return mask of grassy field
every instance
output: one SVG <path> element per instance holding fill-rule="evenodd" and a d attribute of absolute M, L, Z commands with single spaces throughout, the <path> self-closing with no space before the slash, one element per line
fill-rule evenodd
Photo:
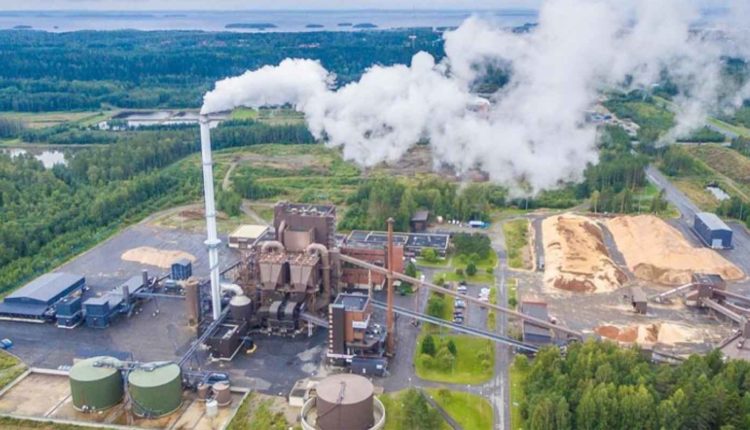
<path fill-rule="evenodd" d="M 469 262 L 467 256 L 460 255 L 450 258 L 447 264 L 437 268 L 450 267 L 451 271 L 439 272 L 434 277 L 434 281 L 441 279 L 445 282 L 455 282 L 464 281 L 476 284 L 493 284 L 495 279 L 494 270 L 497 264 L 497 255 L 492 251 L 488 257 L 482 260 L 475 262 L 477 269 L 477 274 L 470 276 L 466 274 L 466 267 Z M 462 274 L 456 273 L 458 268 L 463 272 Z"/>
<path fill-rule="evenodd" d="M 521 407 L 524 397 L 524 390 L 523 386 L 527 375 L 526 370 L 523 371 L 517 368 L 516 364 L 512 364 L 509 371 L 510 377 L 510 393 L 511 429 L 516 430 L 523 430 L 525 427 L 525 422 L 521 413 Z"/>
<path fill-rule="evenodd" d="M 503 230 L 505 237 L 505 241 L 508 258 L 508 264 L 510 268 L 531 270 L 532 266 L 529 238 L 529 221 L 526 219 L 518 219 L 503 223 Z"/>
<path fill-rule="evenodd" d="M 70 111 L 48 112 L 35 113 L 15 112 L 0 112 L 0 117 L 19 120 L 24 123 L 27 128 L 42 128 L 49 127 L 71 122 L 85 126 L 94 125 L 101 121 L 111 118 L 118 111 L 111 111 L 100 110 L 96 111 Z"/>
<path fill-rule="evenodd" d="M 479 396 L 468 393 L 443 389 L 433 389 L 426 390 L 429 394 L 441 408 L 442 408 L 455 420 L 461 425 L 464 430 L 488 430 L 492 429 L 493 419 L 493 409 L 490 403 L 485 399 Z"/>
<path fill-rule="evenodd" d="M 438 382 L 462 384 L 479 384 L 487 381 L 492 377 L 494 369 L 495 349 L 491 341 L 465 335 L 442 335 L 438 337 L 444 341 L 453 340 L 457 348 L 457 355 L 454 368 L 446 372 L 438 369 L 426 368 L 418 358 L 424 333 L 418 339 L 414 360 L 417 376 L 423 379 Z"/>
<path fill-rule="evenodd" d="M 730 124 L 724 121 L 714 118 L 709 118 L 708 122 L 712 125 L 716 127 L 736 134 L 745 137 L 750 137 L 750 129 L 746 128 L 742 126 Z"/>
<path fill-rule="evenodd" d="M 692 201 L 702 210 L 714 213 L 720 202 L 708 191 L 706 189 L 705 185 L 706 181 L 701 178 L 680 178 L 676 179 L 672 179 L 672 183 Z"/>
<path fill-rule="evenodd" d="M 404 409 L 404 405 L 401 399 L 406 390 L 405 390 L 384 394 L 378 397 L 383 404 L 386 411 L 386 422 L 383 430 L 401 430 L 406 428 L 404 424 L 404 416 L 410 412 Z M 439 428 L 431 430 L 449 430 L 452 428 L 443 420 Z"/>
<path fill-rule="evenodd" d="M 4 351 L 0 350 L 0 390 L 14 380 L 26 370 L 26 366 L 16 357 Z"/>
<path fill-rule="evenodd" d="M 250 393 L 245 399 L 232 420 L 226 428 L 228 430 L 286 430 L 290 428 L 298 428 L 291 425 L 279 409 L 285 405 L 284 399 L 261 395 L 254 393 Z"/>
<path fill-rule="evenodd" d="M 686 151 L 691 155 L 704 163 L 716 175 L 716 179 L 729 194 L 734 194 L 746 200 L 750 200 L 750 159 L 743 156 L 733 149 L 717 145 L 702 145 L 686 147 Z"/>
<path fill-rule="evenodd" d="M 250 108 L 241 107 L 236 109 L 232 111 L 230 118 L 234 120 L 243 120 L 256 119 L 258 116 L 258 111 L 254 109 Z"/>

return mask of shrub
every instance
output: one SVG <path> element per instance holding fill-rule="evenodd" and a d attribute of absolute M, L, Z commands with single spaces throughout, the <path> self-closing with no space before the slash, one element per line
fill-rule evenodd
<path fill-rule="evenodd" d="M 433 336 L 428 334 L 423 340 L 421 346 L 421 353 L 434 357 L 436 352 L 436 345 Z"/>
<path fill-rule="evenodd" d="M 488 274 L 492 274 L 494 273 L 494 269 L 493 267 L 489 267 L 486 269 L 486 273 Z"/>
<path fill-rule="evenodd" d="M 434 263 L 438 260 L 438 256 L 436 250 L 432 248 L 427 248 L 422 250 L 420 255 L 425 261 Z"/>
<path fill-rule="evenodd" d="M 460 276 L 463 276 L 464 274 L 464 270 L 460 268 L 457 268 L 455 271 L 456 274 Z"/>
<path fill-rule="evenodd" d="M 477 271 L 477 267 L 476 267 L 475 263 L 471 262 L 467 265 L 466 269 L 466 273 L 468 276 L 472 276 L 476 275 Z"/>
<path fill-rule="evenodd" d="M 442 347 L 437 353 L 435 357 L 435 364 L 440 370 L 444 371 L 448 371 L 452 370 L 455 364 L 456 358 L 448 349 L 447 347 Z"/>

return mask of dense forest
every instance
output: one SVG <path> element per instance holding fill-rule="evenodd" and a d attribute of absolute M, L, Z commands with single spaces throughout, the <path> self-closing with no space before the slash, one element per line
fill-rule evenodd
<path fill-rule="evenodd" d="M 612 343 L 591 341 L 570 346 L 564 356 L 557 348 L 549 348 L 540 352 L 530 365 L 523 355 L 516 358 L 515 366 L 527 375 L 524 385 L 524 397 L 521 407 L 529 430 L 637 430 L 706 430 L 710 429 L 735 430 L 750 428 L 750 363 L 736 360 L 724 361 L 720 352 L 716 351 L 704 356 L 694 356 L 677 366 L 651 364 L 637 349 L 621 348 Z"/>
<path fill-rule="evenodd" d="M 46 169 L 31 154 L 14 158 L 0 153 L 0 244 L 0 295 L 28 279 L 63 262 L 68 258 L 94 245 L 122 226 L 159 209 L 198 199 L 202 195 L 199 165 L 176 165 L 175 162 L 199 150 L 198 128 L 193 126 L 111 133 L 114 138 L 110 144 L 84 148 L 70 155 L 68 164 Z M 271 142 L 294 143 L 311 143 L 313 139 L 302 125 L 286 125 L 272 126 L 249 120 L 227 122 L 216 128 L 212 135 L 215 149 Z"/>
<path fill-rule="evenodd" d="M 343 84 L 358 78 L 363 71 L 375 64 L 409 63 L 412 55 L 418 51 L 427 51 L 439 58 L 443 56 L 442 34 L 426 29 L 384 31 L 289 33 L 215 33 L 194 31 L 154 32 L 131 31 L 51 33 L 35 31 L 0 31 L 0 55 L 3 59 L 3 66 L 0 70 L 0 111 L 45 111 L 95 109 L 105 106 L 128 108 L 196 108 L 200 106 L 202 96 L 216 80 L 269 64 L 275 64 L 287 57 L 317 59 L 328 69 L 336 74 L 338 83 Z M 501 78 L 494 76 L 492 82 L 504 82 L 500 71 Z M 418 36 L 412 42 L 410 35 Z"/>

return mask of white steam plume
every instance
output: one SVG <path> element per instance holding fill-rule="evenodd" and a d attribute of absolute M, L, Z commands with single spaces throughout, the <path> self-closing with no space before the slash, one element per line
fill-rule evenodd
<path fill-rule="evenodd" d="M 674 133 L 683 133 L 704 124 L 707 113 L 720 108 L 722 48 L 716 41 L 691 31 L 690 24 L 700 15 L 684 0 L 635 0 L 625 5 L 616 0 L 547 0 L 540 10 L 539 25 L 529 33 L 519 34 L 495 28 L 476 18 L 467 19 L 457 30 L 445 34 L 445 60 L 438 65 L 428 53 L 416 53 L 410 66 L 371 67 L 359 81 L 332 91 L 332 75 L 315 61 L 286 59 L 277 66 L 269 66 L 218 82 L 215 89 L 206 95 L 202 112 L 206 113 L 243 106 L 279 105 L 288 103 L 303 112 L 312 134 L 332 146 L 343 148 L 344 157 L 366 165 L 399 158 L 420 140 L 429 139 L 436 164 L 450 164 L 460 172 L 477 167 L 489 173 L 491 180 L 518 189 L 517 184 L 531 192 L 556 187 L 563 181 L 579 179 L 588 162 L 597 162 L 595 126 L 585 123 L 585 112 L 595 104 L 602 90 L 613 87 L 648 89 L 662 79 L 665 69 L 681 93 L 674 99 L 678 107 L 678 121 Z M 469 88 L 489 66 L 508 68 L 511 72 L 510 82 L 493 96 L 491 106 L 478 105 Z"/>

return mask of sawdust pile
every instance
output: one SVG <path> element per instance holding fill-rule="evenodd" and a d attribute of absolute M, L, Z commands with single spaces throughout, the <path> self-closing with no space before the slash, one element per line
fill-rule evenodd
<path fill-rule="evenodd" d="M 545 266 L 544 279 L 547 286 L 575 292 L 609 292 L 620 288 L 627 278 L 624 272 L 612 261 L 604 243 L 602 230 L 596 223 L 586 217 L 570 214 L 546 218 L 542 223 L 545 254 Z"/>
<path fill-rule="evenodd" d="M 697 331 L 688 327 L 670 323 L 656 323 L 652 324 L 633 325 L 624 327 L 620 327 L 612 325 L 603 325 L 594 329 L 595 332 L 604 338 L 626 344 L 652 345 L 656 344 L 673 345 L 680 343 L 697 342 L 701 342 L 701 336 Z"/>
<path fill-rule="evenodd" d="M 693 273 L 713 273 L 721 275 L 725 280 L 738 280 L 744 277 L 744 272 L 713 250 L 701 247 L 693 247 L 682 235 L 679 231 L 659 218 L 651 215 L 640 215 L 638 216 L 622 216 L 607 220 L 607 226 L 614 237 L 617 247 L 623 255 L 631 271 L 640 279 L 660 284 L 672 286 L 682 285 L 690 282 Z"/>
<path fill-rule="evenodd" d="M 195 263 L 196 258 L 191 254 L 177 250 L 162 250 L 151 247 L 139 247 L 128 250 L 121 255 L 121 260 L 154 266 L 166 269 L 170 267 L 176 260 L 185 258 Z"/>

